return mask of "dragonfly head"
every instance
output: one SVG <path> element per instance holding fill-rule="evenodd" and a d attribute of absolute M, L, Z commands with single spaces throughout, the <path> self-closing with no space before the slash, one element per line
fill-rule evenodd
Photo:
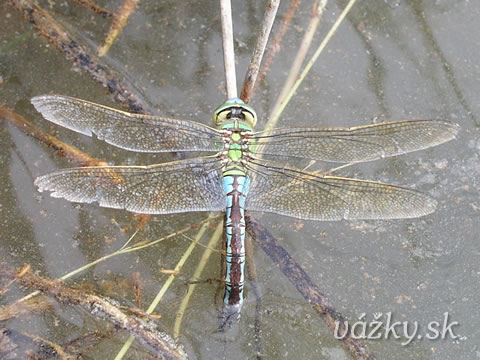
<path fill-rule="evenodd" d="M 242 121 L 246 124 L 253 129 L 255 127 L 257 120 L 257 116 L 255 110 L 249 105 L 244 103 L 241 99 L 237 98 L 233 98 L 228 100 L 223 104 L 216 108 L 213 114 L 213 120 L 214 124 L 218 127 L 222 126 L 225 123 L 236 121 Z"/>

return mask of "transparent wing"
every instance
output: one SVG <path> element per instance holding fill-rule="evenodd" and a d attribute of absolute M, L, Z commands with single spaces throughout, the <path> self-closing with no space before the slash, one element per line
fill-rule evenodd
<path fill-rule="evenodd" d="M 435 146 L 450 140 L 454 138 L 458 131 L 458 125 L 448 122 L 432 120 L 408 120 L 395 122 L 382 123 L 350 128 L 281 128 L 255 133 L 250 138 L 254 148 L 254 152 L 283 157 L 295 157 L 342 163 L 369 161 L 384 157 L 398 155 Z"/>
<path fill-rule="evenodd" d="M 124 149 L 141 152 L 194 151 L 217 151 L 224 146 L 218 130 L 199 123 L 162 117 L 130 113 L 70 97 L 57 95 L 45 95 L 32 98 L 31 102 L 40 113 L 48 120 L 71 130 L 90 136 L 94 134 L 100 139 L 104 140 L 108 143 Z"/>
<path fill-rule="evenodd" d="M 434 211 L 436 206 L 436 201 L 426 195 L 410 189 L 376 182 L 338 177 L 323 176 L 265 161 L 253 160 L 247 165 L 252 180 L 246 203 L 246 210 L 276 213 L 301 219 L 316 220 L 367 219 L 381 219 L 412 218 L 426 215 Z"/>
<path fill-rule="evenodd" d="M 45 190 L 53 191 L 52 196 L 63 198 L 75 202 L 88 203 L 97 202 L 100 206 L 127 210 L 138 213 L 161 214 L 197 211 L 225 211 L 226 203 L 222 182 L 222 171 L 221 164 L 215 157 L 211 156 L 148 166 L 116 166 L 88 167 L 68 169 L 38 177 L 34 182 L 41 192 Z"/>

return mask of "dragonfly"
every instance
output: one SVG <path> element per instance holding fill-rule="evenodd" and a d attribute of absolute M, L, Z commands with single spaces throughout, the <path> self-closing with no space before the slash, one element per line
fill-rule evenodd
<path fill-rule="evenodd" d="M 204 211 L 225 212 L 225 237 L 226 241 L 224 306 L 232 313 L 239 312 L 243 302 L 245 251 L 245 210 L 272 213 L 305 220 L 333 221 L 338 220 L 415 218 L 430 214 L 435 210 L 436 201 L 429 196 L 409 188 L 372 181 L 326 175 L 307 171 L 288 165 L 288 161 L 297 158 L 339 163 L 359 163 L 412 152 L 441 144 L 454 138 L 459 129 L 457 124 L 438 120 L 408 120 L 378 123 L 355 127 L 286 127 L 254 132 L 258 116 L 253 108 L 238 98 L 228 100 L 214 111 L 212 119 L 215 128 L 196 122 L 157 116 L 131 113 L 70 97 L 58 95 L 42 95 L 31 99 L 32 105 L 49 121 L 82 134 L 95 137 L 117 147 L 136 152 L 208 152 L 212 154 L 164 163 L 142 166 L 99 166 L 65 169 L 36 178 L 35 185 L 42 191 L 52 191 L 51 196 L 81 203 L 97 203 L 103 207 L 123 209 L 136 213 L 163 214 Z"/>

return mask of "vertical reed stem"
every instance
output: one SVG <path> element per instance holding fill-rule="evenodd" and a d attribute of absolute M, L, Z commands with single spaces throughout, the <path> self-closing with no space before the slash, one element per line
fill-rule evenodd
<path fill-rule="evenodd" d="M 230 0 L 220 0 L 221 13 L 222 33 L 225 72 L 227 99 L 237 98 L 236 76 L 235 69 L 235 61 L 233 37 L 232 13 Z"/>

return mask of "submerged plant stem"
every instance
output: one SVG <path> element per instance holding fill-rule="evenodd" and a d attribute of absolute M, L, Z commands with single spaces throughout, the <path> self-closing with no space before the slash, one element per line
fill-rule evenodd
<path fill-rule="evenodd" d="M 4 277 L 10 278 L 15 276 L 23 285 L 38 289 L 43 293 L 53 297 L 62 303 L 79 306 L 85 309 L 92 315 L 98 318 L 108 320 L 116 326 L 128 331 L 151 349 L 156 354 L 166 359 L 184 359 L 186 356 L 182 349 L 176 347 L 174 343 L 168 335 L 158 332 L 153 326 L 149 326 L 145 321 L 135 316 L 130 316 L 121 310 L 115 303 L 108 299 L 82 290 L 66 287 L 61 281 L 47 278 L 34 274 L 30 271 L 25 272 L 20 276 L 0 266 L 0 274 Z"/>

